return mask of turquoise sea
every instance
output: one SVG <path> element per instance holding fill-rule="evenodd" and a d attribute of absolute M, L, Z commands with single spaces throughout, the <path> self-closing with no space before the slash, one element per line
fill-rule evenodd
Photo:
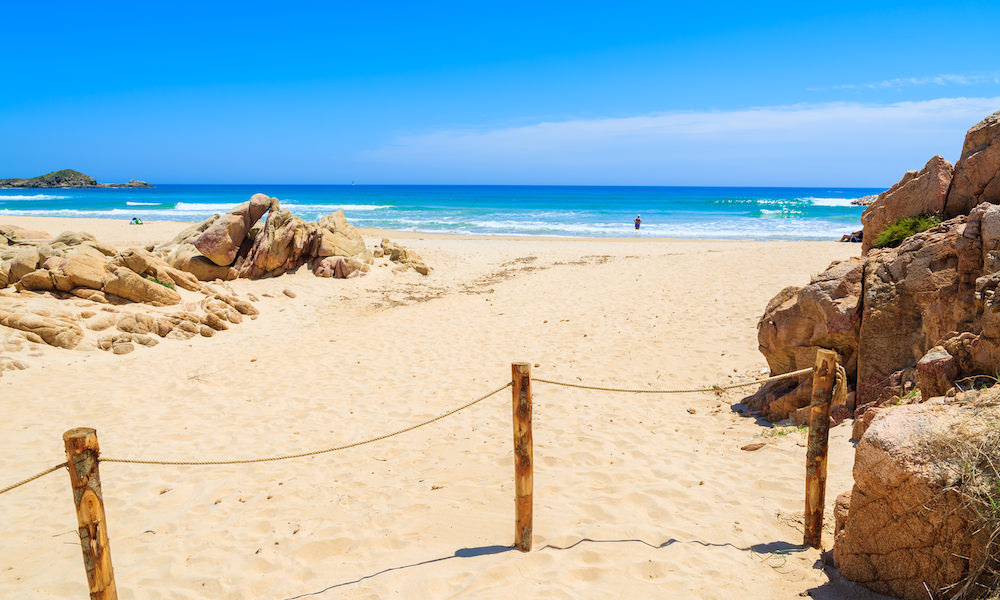
<path fill-rule="evenodd" d="M 128 220 L 135 216 L 144 220 L 200 221 L 215 213 L 224 212 L 258 192 L 277 197 L 283 207 L 309 221 L 341 208 L 354 226 L 410 231 L 474 235 L 597 237 L 631 236 L 730 239 L 837 240 L 844 234 L 860 229 L 861 207 L 851 205 L 849 200 L 882 191 L 868 188 L 657 187 L 522 186 L 295 185 L 161 185 L 151 189 L 0 189 L 0 219 L 6 215 L 102 218 Z M 637 214 L 643 218 L 640 233 L 634 231 L 633 220 Z"/>

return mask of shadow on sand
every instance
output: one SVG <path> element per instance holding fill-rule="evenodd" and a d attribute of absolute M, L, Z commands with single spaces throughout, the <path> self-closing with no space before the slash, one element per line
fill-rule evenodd
<path fill-rule="evenodd" d="M 290 597 L 284 600 L 293 600 L 318 596 L 332 590 L 349 586 L 374 578 L 389 572 L 408 569 L 459 558 L 474 558 L 494 554 L 498 554 L 514 550 L 514 546 L 505 546 L 495 545 L 470 548 L 463 548 L 456 551 L 453 555 L 436 558 L 405 565 L 387 568 L 358 578 L 354 580 L 334 584 L 320 590 Z"/>
<path fill-rule="evenodd" d="M 536 548 L 535 552 L 554 551 L 567 551 L 584 544 L 641 544 L 654 549 L 663 549 L 675 544 L 695 544 L 707 547 L 726 547 L 763 556 L 765 563 L 776 558 L 786 558 L 791 554 L 806 551 L 807 547 L 783 541 L 776 541 L 757 544 L 747 547 L 740 547 L 730 543 L 715 543 L 698 540 L 681 540 L 674 538 L 658 543 L 652 543 L 638 538 L 628 539 L 605 539 L 583 538 L 567 546 L 560 546 L 549 544 Z M 387 573 L 409 569 L 455 559 L 465 559 L 505 553 L 516 550 L 513 546 L 492 545 L 460 549 L 450 555 L 383 569 L 352 580 L 333 584 L 322 589 L 290 597 L 284 600 L 294 600 L 320 596 L 330 591 L 351 586 Z M 830 579 L 827 583 L 805 591 L 809 596 L 823 600 L 880 600 L 884 598 L 842 578 L 837 570 L 824 566 L 824 562 L 821 558 L 814 564 L 814 568 L 825 570 Z M 772 564 L 773 569 L 781 567 Z"/>

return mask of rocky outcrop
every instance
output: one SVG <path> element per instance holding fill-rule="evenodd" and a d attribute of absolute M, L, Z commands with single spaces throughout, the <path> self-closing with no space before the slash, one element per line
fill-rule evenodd
<path fill-rule="evenodd" d="M 1000 517 L 995 512 L 1000 418 L 1000 386 L 986 392 L 964 391 L 995 380 L 1000 352 L 1000 112 L 971 128 L 954 171 L 942 157 L 935 157 L 919 172 L 911 172 L 879 197 L 864 213 L 864 254 L 859 273 L 836 265 L 804 288 L 786 288 L 769 303 L 759 325 L 759 344 L 774 375 L 809 366 L 817 345 L 838 350 L 850 371 L 852 350 L 856 360 L 854 440 L 858 440 L 852 492 L 837 499 L 835 559 L 843 575 L 876 591 L 902 598 L 955 597 L 963 584 L 980 576 L 979 566 L 998 561 L 996 546 L 988 547 L 995 531 L 1000 541 Z M 808 400 L 807 381 L 771 383 L 749 400 L 751 408 L 774 419 L 802 414 L 793 409 Z M 878 231 L 901 217 L 940 212 L 949 219 L 891 249 L 870 249 Z M 829 338 L 831 317 L 847 317 L 845 298 L 827 291 L 849 288 L 852 284 L 855 329 L 840 327 L 845 339 Z M 988 497 L 976 496 L 969 483 L 985 464 Z M 1000 589 L 1000 576 L 993 575 L 990 590 Z M 983 527 L 982 514 L 994 515 L 989 527 Z M 849 400 L 841 411 L 849 414 Z"/>
<path fill-rule="evenodd" d="M 351 257 L 363 255 L 367 250 L 363 239 L 356 229 L 348 223 L 342 210 L 324 216 L 318 221 L 320 238 L 315 253 L 316 257 L 323 258 L 333 256 Z"/>
<path fill-rule="evenodd" d="M 237 206 L 228 213 L 215 220 L 197 237 L 192 242 L 193 246 L 207 258 L 218 266 L 227 266 L 233 263 L 243 242 L 251 228 L 260 218 L 272 208 L 272 204 L 277 207 L 277 200 L 262 194 L 255 194 L 249 201 Z"/>
<path fill-rule="evenodd" d="M 428 275 L 430 270 L 421 257 L 416 252 L 390 240 L 383 238 L 379 246 L 374 249 L 373 256 L 376 258 L 384 257 L 397 264 L 393 271 L 397 272 L 412 269 L 422 275 Z"/>
<path fill-rule="evenodd" d="M 113 267 L 102 283 L 102 291 L 135 302 L 147 303 L 154 306 L 166 306 L 180 304 L 181 296 L 174 290 L 162 284 L 151 281 L 125 267 Z"/>
<path fill-rule="evenodd" d="M 82 329 L 75 323 L 66 319 L 37 314 L 26 309 L 0 306 L 0 325 L 25 332 L 35 337 L 31 338 L 55 347 L 67 349 L 75 348 L 84 336 Z"/>
<path fill-rule="evenodd" d="M 16 244 L 20 242 L 39 240 L 45 240 L 50 237 L 47 233 L 25 229 L 17 226 L 9 225 L 0 225 L 0 246 Z"/>
<path fill-rule="evenodd" d="M 976 279 L 982 274 L 981 218 L 1000 219 L 1000 207 L 985 204 L 974 216 L 957 218 L 906 240 L 899 248 L 875 250 L 869 254 L 866 261 L 859 347 L 858 392 L 863 403 L 878 400 L 889 386 L 889 378 L 895 372 L 915 365 L 926 352 L 951 332 L 971 331 L 977 328 L 975 300 Z"/>
<path fill-rule="evenodd" d="M 878 196 L 863 212 L 861 219 L 863 225 L 862 252 L 868 252 L 878 236 L 885 228 L 901 218 L 912 216 L 943 213 L 949 188 L 953 175 L 953 166 L 939 154 L 931 158 L 921 171 L 908 171 L 900 181 Z"/>
<path fill-rule="evenodd" d="M 757 326 L 759 349 L 766 359 L 773 376 L 813 366 L 817 350 L 821 347 L 837 351 L 848 375 L 849 381 L 853 382 L 856 376 L 860 320 L 859 299 L 861 293 L 862 261 L 859 257 L 844 261 L 833 262 L 822 274 L 814 276 L 810 284 L 802 288 L 790 287 L 783 290 L 770 301 Z M 811 393 L 812 375 L 805 375 L 797 379 L 787 379 L 766 384 L 753 396 L 747 400 L 748 408 L 774 421 L 790 418 L 795 410 L 809 404 Z"/>
<path fill-rule="evenodd" d="M 821 288 L 854 285 L 845 272 L 830 271 L 829 276 L 838 281 L 815 282 L 803 289 L 785 289 L 769 303 L 758 327 L 760 347 L 774 375 L 808 366 L 817 345 L 839 351 L 850 373 L 856 348 L 856 415 L 920 389 L 923 398 L 944 393 L 956 379 L 979 374 L 995 374 L 1000 357 L 1000 229 L 999 190 L 994 194 L 1000 170 L 1000 113 L 995 113 L 968 131 L 962 158 L 953 169 L 942 157 L 934 156 L 920 172 L 909 172 L 902 180 L 877 198 L 864 212 L 864 266 L 857 307 L 857 330 L 844 329 L 845 339 L 824 339 L 833 315 L 843 319 L 843 299 L 832 313 L 833 304 L 806 301 Z M 808 379 L 771 383 L 748 401 L 755 412 L 785 419 L 808 400 Z M 868 249 L 880 230 L 895 220 L 910 215 L 955 211 L 960 205 L 964 212 L 929 230 L 908 238 L 896 249 Z M 992 201 L 972 207 L 965 201 L 969 198 Z M 942 347 L 921 362 L 934 346 Z"/>
<path fill-rule="evenodd" d="M 1000 110 L 974 126 L 968 131 L 963 145 L 961 157 L 955 166 L 954 175 L 947 197 L 944 215 L 948 218 L 969 213 L 972 208 L 984 202 L 1000 204 Z"/>
<path fill-rule="evenodd" d="M 197 278 L 190 273 L 170 267 L 161 259 L 150 252 L 142 249 L 127 249 L 115 254 L 112 263 L 121 266 L 125 266 L 140 275 L 154 279 L 168 287 L 180 287 L 192 291 L 200 291 L 202 287 Z"/>
<path fill-rule="evenodd" d="M 8 179 L 0 179 L 0 188 L 96 188 L 100 187 L 111 188 L 149 188 L 154 187 L 145 182 L 134 179 L 124 184 L 118 184 L 110 183 L 100 184 L 92 177 L 71 169 L 58 170 L 38 177 L 22 179 L 18 178 Z"/>
<path fill-rule="evenodd" d="M 181 297 L 175 290 L 177 283 L 189 289 L 197 290 L 201 286 L 191 275 L 175 270 L 160 259 L 145 251 L 129 250 L 108 257 L 88 235 L 70 235 L 64 234 L 46 245 L 21 247 L 3 278 L 7 284 L 15 284 L 18 290 L 65 292 L 97 302 L 108 302 L 112 299 L 145 303 L 157 306 L 167 306 L 181 303 Z"/>
<path fill-rule="evenodd" d="M 976 490 L 970 488 L 983 455 L 1000 465 L 1000 451 L 997 447 L 995 424 L 1000 421 L 1000 387 L 966 398 L 964 404 L 919 404 L 882 409 L 858 443 L 854 468 L 855 485 L 850 493 L 837 499 L 834 559 L 842 575 L 877 592 L 908 600 L 924 600 L 929 597 L 952 597 L 959 588 L 950 587 L 975 577 L 989 556 L 988 539 L 992 532 L 984 523 L 977 506 Z M 987 474 L 995 479 L 996 471 Z"/>
<path fill-rule="evenodd" d="M 342 278 L 361 275 L 369 270 L 373 258 L 359 232 L 347 222 L 342 210 L 325 216 L 311 224 L 281 208 L 277 199 L 257 193 L 250 201 L 235 208 L 226 215 L 213 217 L 184 231 L 169 243 L 155 248 L 155 252 L 174 268 L 191 274 L 199 280 L 273 277 L 307 264 L 317 276 Z M 258 220 L 266 213 L 267 217 L 262 225 Z"/>
<path fill-rule="evenodd" d="M 231 266 L 219 266 L 206 257 L 193 245 L 193 241 L 199 237 L 217 221 L 222 217 L 216 215 L 198 224 L 191 226 L 184 230 L 168 243 L 155 247 L 154 250 L 169 266 L 190 274 L 199 281 L 230 280 L 236 277 L 236 271 Z"/>

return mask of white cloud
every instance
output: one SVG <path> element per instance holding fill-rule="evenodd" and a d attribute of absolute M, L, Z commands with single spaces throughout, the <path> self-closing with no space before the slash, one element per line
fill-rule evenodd
<path fill-rule="evenodd" d="M 809 88 L 809 91 L 819 91 L 835 89 L 897 89 L 903 87 L 933 85 L 939 86 L 956 85 L 1000 84 L 1000 73 L 990 73 L 988 74 L 943 74 L 925 77 L 896 78 L 873 82 L 857 84 L 846 84 L 816 88 Z"/>
<path fill-rule="evenodd" d="M 618 118 L 574 119 L 511 127 L 454 129 L 401 137 L 362 156 L 366 161 L 408 182 L 441 181 L 488 183 L 566 183 L 734 185 L 882 185 L 894 182 L 908 168 L 918 168 L 935 153 L 955 160 L 966 129 L 1000 107 L 1000 98 L 944 98 L 926 101 L 885 104 L 838 103 L 761 107 L 724 111 L 695 111 L 660 113 Z"/>

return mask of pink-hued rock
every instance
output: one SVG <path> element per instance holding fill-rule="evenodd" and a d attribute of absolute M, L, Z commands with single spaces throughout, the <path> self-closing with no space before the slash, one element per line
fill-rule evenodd
<path fill-rule="evenodd" d="M 266 276 L 274 276 L 296 269 L 306 263 L 312 263 L 314 272 L 319 276 L 346 277 L 360 268 L 357 264 L 367 252 L 362 236 L 344 220 L 342 211 L 325 216 L 317 223 L 308 223 L 283 209 L 273 209 L 244 257 L 238 259 L 234 265 L 240 277 L 254 278 Z"/>
<path fill-rule="evenodd" d="M 239 205 L 217 220 L 200 235 L 192 241 L 193 245 L 206 257 L 218 266 L 227 266 L 233 263 L 243 242 L 251 228 L 263 215 L 277 205 L 277 200 L 262 194 L 255 194 L 249 201 Z"/>
<path fill-rule="evenodd" d="M 963 406 L 918 404 L 882 409 L 858 443 L 854 468 L 855 484 L 848 498 L 838 498 L 837 520 L 834 556 L 842 575 L 877 592 L 906 600 L 925 600 L 929 595 L 937 598 L 945 587 L 960 581 L 978 568 L 985 559 L 989 530 L 974 526 L 978 513 L 955 488 L 977 446 L 985 444 L 988 451 L 997 452 L 989 437 L 1000 418 L 999 393 L 989 389 L 986 401 Z M 850 503 L 845 517 L 839 504 L 843 501 Z"/>
<path fill-rule="evenodd" d="M 245 258 L 237 262 L 235 266 L 239 277 L 256 278 L 268 275 L 278 275 L 302 265 L 304 261 L 300 260 L 306 248 L 312 241 L 307 223 L 300 218 L 294 216 L 286 209 L 277 209 L 270 212 L 262 230 L 257 236 Z"/>
<path fill-rule="evenodd" d="M 825 348 L 837 351 L 849 377 L 853 381 L 856 372 L 859 324 L 858 301 L 861 292 L 862 258 L 853 258 L 846 261 L 834 262 L 822 273 L 813 277 L 809 285 L 802 288 L 786 288 L 772 299 L 758 323 L 758 337 L 759 349 L 766 359 L 773 376 L 813 366 L 818 348 Z M 748 408 L 773 420 L 788 418 L 799 408 L 808 405 L 811 397 L 812 376 L 807 374 L 797 379 L 783 380 L 767 384 L 756 394 L 747 400 Z"/>
<path fill-rule="evenodd" d="M 887 226 L 904 217 L 931 214 L 942 214 L 953 174 L 953 166 L 939 154 L 931 158 L 920 172 L 910 171 L 897 183 L 877 197 L 864 211 L 861 218 L 863 226 L 862 253 L 866 253 L 872 246 L 877 237 Z"/>
<path fill-rule="evenodd" d="M 866 257 L 859 349 L 857 389 L 859 405 L 877 401 L 889 386 L 889 378 L 895 372 L 914 366 L 927 351 L 952 332 L 973 330 L 977 317 L 975 298 L 976 281 L 983 268 L 981 229 L 982 219 L 1000 219 L 1000 212 L 986 209 L 985 204 L 968 217 L 957 217 L 923 233 L 909 237 L 899 248 L 873 250 Z"/>
<path fill-rule="evenodd" d="M 339 256 L 330 256 L 314 262 L 312 269 L 315 275 L 321 277 L 328 277 L 342 279 L 356 277 L 363 275 L 367 269 L 367 265 L 358 259 Z"/>
<path fill-rule="evenodd" d="M 46 240 L 51 237 L 48 233 L 25 229 L 18 226 L 10 225 L 0 225 L 0 245 L 5 245 L 15 243 L 26 240 Z"/>
<path fill-rule="evenodd" d="M 969 213 L 972 208 L 984 202 L 1000 204 L 1000 110 L 974 126 L 968 131 L 963 145 L 962 154 L 955 166 L 951 187 L 948 193 L 944 213 L 947 218 Z"/>
<path fill-rule="evenodd" d="M 917 362 L 916 369 L 917 383 L 923 400 L 927 400 L 933 397 L 942 396 L 952 387 L 952 383 L 959 373 L 958 364 L 954 357 L 949 354 L 943 346 L 934 346 Z"/>
<path fill-rule="evenodd" d="M 50 272 L 55 288 L 61 291 L 68 291 L 80 287 L 98 290 L 102 289 L 104 279 L 108 276 L 108 260 L 102 253 L 92 247 L 84 246 L 80 246 L 64 256 L 53 256 L 45 261 L 44 266 Z"/>
<path fill-rule="evenodd" d="M 204 282 L 213 281 L 217 279 L 226 280 L 236 279 L 237 274 L 234 268 L 230 266 L 218 266 L 200 253 L 192 244 L 187 243 L 174 248 L 166 255 L 165 260 L 171 267 L 190 274 L 198 280 Z"/>

